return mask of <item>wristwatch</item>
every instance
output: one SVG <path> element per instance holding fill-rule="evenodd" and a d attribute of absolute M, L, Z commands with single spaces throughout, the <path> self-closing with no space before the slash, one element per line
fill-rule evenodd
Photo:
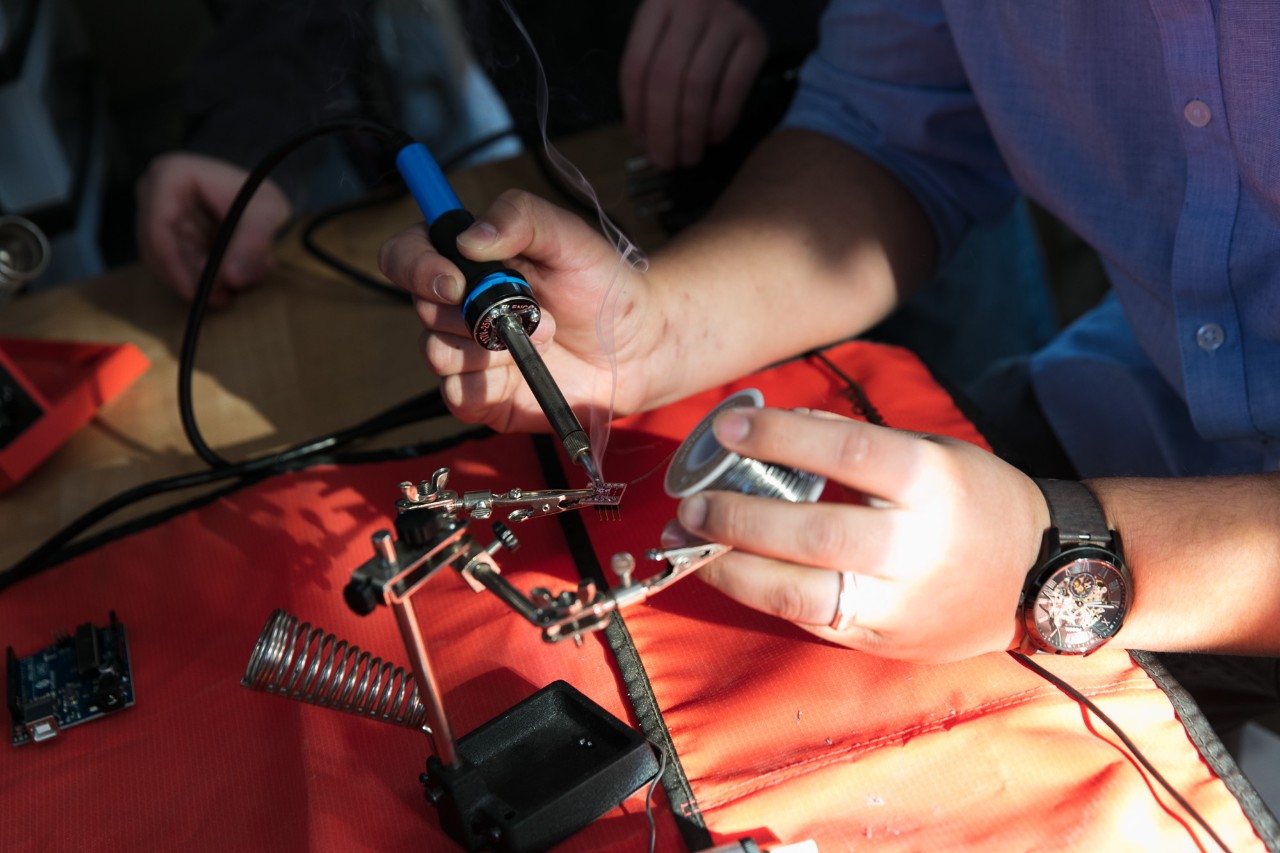
<path fill-rule="evenodd" d="M 1039 651 L 1057 654 L 1089 654 L 1106 644 L 1121 628 L 1132 601 L 1132 580 L 1124 561 L 1118 532 L 1108 529 L 1101 507 L 1089 489 L 1077 481 L 1035 479 L 1046 499 L 1052 522 L 1044 534 L 1039 556 L 1027 576 L 1019 601 L 1017 617 L 1019 636 L 1013 648 L 1024 655 Z"/>

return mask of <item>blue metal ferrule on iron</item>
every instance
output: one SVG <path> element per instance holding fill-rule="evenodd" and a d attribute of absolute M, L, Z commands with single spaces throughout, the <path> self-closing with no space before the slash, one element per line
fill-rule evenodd
<path fill-rule="evenodd" d="M 480 281 L 467 295 L 462 305 L 464 316 L 468 312 L 472 303 L 486 291 L 493 287 L 505 284 L 510 284 L 516 287 L 524 294 L 532 298 L 532 290 L 524 279 L 505 272 L 497 272 L 491 274 Z"/>
<path fill-rule="evenodd" d="M 428 225 L 445 212 L 462 208 L 462 204 L 429 151 L 423 144 L 415 142 L 405 146 L 397 153 L 395 164 L 407 186 L 424 215 Z"/>

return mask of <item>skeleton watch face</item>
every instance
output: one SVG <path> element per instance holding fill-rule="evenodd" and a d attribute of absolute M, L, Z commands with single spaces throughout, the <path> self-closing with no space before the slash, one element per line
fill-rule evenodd
<path fill-rule="evenodd" d="M 1096 551 L 1051 565 L 1028 613 L 1029 628 L 1035 632 L 1045 645 L 1059 652 L 1079 654 L 1090 652 L 1102 645 L 1118 632 L 1128 608 L 1129 589 L 1125 577 L 1115 563 L 1105 558 L 1106 552 Z"/>

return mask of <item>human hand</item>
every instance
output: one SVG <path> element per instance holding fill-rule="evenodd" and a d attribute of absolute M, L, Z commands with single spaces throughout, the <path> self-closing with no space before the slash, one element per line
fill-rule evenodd
<path fill-rule="evenodd" d="M 733 409 L 718 416 L 713 428 L 720 445 L 741 455 L 821 474 L 868 499 L 856 504 L 796 504 L 770 498 L 711 491 L 685 498 L 678 511 L 679 524 L 664 531 L 664 545 L 676 544 L 686 532 L 736 549 L 700 569 L 702 579 L 744 604 L 791 621 L 825 639 L 877 655 L 919 662 L 945 662 L 1008 648 L 1015 636 L 1017 601 L 1028 569 L 1033 565 L 1050 516 L 1040 491 L 1028 477 L 990 453 L 960 440 L 892 430 L 823 413 L 801 413 L 767 409 Z M 833 630 L 841 572 L 852 572 L 852 622 L 844 630 Z"/>
<path fill-rule="evenodd" d="M 649 328 L 655 323 L 654 300 L 645 276 L 621 261 L 613 246 L 576 216 L 526 192 L 512 190 L 503 194 L 456 242 L 462 254 L 476 261 L 499 260 L 526 277 L 541 305 L 541 322 L 531 339 L 571 406 L 623 413 L 635 410 L 646 397 L 648 360 L 661 336 Z M 440 378 L 443 399 L 457 417 L 502 431 L 546 431 L 548 422 L 507 351 L 488 351 L 473 341 L 459 308 L 466 285 L 457 267 L 432 248 L 425 228 L 418 224 L 383 244 L 378 263 L 385 276 L 414 295 L 415 308 L 425 328 L 421 346 L 428 365 Z M 618 397 L 612 398 L 615 380 L 611 358 L 616 358 Z M 608 310 L 600 312 L 607 296 Z"/>
<path fill-rule="evenodd" d="M 736 126 L 745 100 L 768 52 L 768 39 L 756 18 L 732 0 L 644 0 L 633 21 L 621 64 L 620 81 L 623 110 L 629 132 L 641 142 L 654 165 L 662 170 L 699 163 L 708 145 L 724 141 Z"/>
<path fill-rule="evenodd" d="M 216 234 L 248 172 L 230 163 L 197 154 L 177 152 L 163 155 L 152 161 L 136 188 L 138 202 L 137 237 L 141 259 L 150 270 L 188 300 L 192 299 Z M 290 202 L 277 184 L 268 178 L 258 189 L 243 214 L 222 261 L 210 299 L 210 305 L 224 305 L 232 292 L 259 282 L 273 266 L 272 241 L 277 230 L 287 222 L 292 212 Z"/>

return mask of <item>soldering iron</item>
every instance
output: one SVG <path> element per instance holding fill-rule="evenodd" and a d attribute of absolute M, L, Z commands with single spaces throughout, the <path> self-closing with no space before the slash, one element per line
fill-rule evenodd
<path fill-rule="evenodd" d="M 540 308 L 527 281 L 519 273 L 496 261 L 480 262 L 464 257 L 457 247 L 456 238 L 476 220 L 466 211 L 428 149 L 420 143 L 412 142 L 403 146 L 396 156 L 396 166 L 425 217 L 432 245 L 459 268 L 465 279 L 465 293 L 462 304 L 463 315 L 474 340 L 488 350 L 508 350 L 572 462 L 585 468 L 597 490 L 605 486 L 594 460 L 586 433 L 529 338 L 541 320 Z"/>

